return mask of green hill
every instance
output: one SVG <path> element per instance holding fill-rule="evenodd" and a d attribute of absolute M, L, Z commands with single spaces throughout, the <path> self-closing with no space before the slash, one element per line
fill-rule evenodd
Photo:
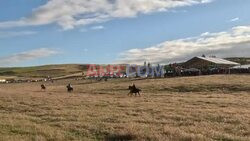
<path fill-rule="evenodd" d="M 87 65 L 71 64 L 64 64 L 62 65 L 47 65 L 43 66 L 27 67 L 23 67 L 5 68 L 0 68 L 0 76 L 8 76 L 27 77 L 34 77 L 41 78 L 49 76 L 52 77 L 56 77 L 68 75 L 76 73 L 79 73 L 87 70 Z"/>
<path fill-rule="evenodd" d="M 31 78 L 46 78 L 49 76 L 55 78 L 73 77 L 82 75 L 82 72 L 86 73 L 88 66 L 85 64 L 62 64 L 60 65 L 46 65 L 42 66 L 26 67 L 20 67 L 4 68 L 0 68 L 0 78 L 20 77 Z M 125 67 L 125 66 L 123 63 L 123 72 Z M 103 66 L 108 66 L 106 65 L 100 65 Z M 98 66 L 97 64 L 97 70 L 98 68 L 99 64 Z"/>
<path fill-rule="evenodd" d="M 226 58 L 227 60 L 239 63 L 242 65 L 250 64 L 250 58 L 244 57 L 233 57 L 229 58 Z"/>

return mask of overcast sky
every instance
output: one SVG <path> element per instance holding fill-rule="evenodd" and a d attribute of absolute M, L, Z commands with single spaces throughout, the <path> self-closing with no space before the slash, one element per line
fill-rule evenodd
<path fill-rule="evenodd" d="M 65 63 L 96 63 L 100 64 L 117 63 L 130 63 L 143 64 L 144 61 L 149 61 L 153 63 L 162 63 L 166 64 L 185 60 L 202 54 L 211 55 L 215 55 L 219 57 L 249 57 L 250 53 L 250 0 L 155 0 L 34 0 L 30 1 L 24 0 L 0 0 L 0 66 L 23 66 Z"/>

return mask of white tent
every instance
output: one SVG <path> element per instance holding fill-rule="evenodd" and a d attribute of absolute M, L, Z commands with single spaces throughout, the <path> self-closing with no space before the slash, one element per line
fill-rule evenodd
<path fill-rule="evenodd" d="M 241 65 L 230 68 L 232 69 L 250 69 L 250 64 L 248 65 Z"/>
<path fill-rule="evenodd" d="M 0 79 L 0 83 L 5 83 L 7 81 L 4 79 Z"/>

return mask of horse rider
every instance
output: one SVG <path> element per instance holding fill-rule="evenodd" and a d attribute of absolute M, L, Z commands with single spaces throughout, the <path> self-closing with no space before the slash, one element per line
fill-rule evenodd
<path fill-rule="evenodd" d="M 135 90 L 136 88 L 135 84 L 133 82 L 132 84 L 132 89 Z"/>
<path fill-rule="evenodd" d="M 73 88 L 71 84 L 69 83 L 67 86 L 67 88 Z"/>

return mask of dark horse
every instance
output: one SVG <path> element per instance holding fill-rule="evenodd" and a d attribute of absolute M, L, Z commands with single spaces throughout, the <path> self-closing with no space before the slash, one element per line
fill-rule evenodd
<path fill-rule="evenodd" d="M 42 90 L 46 90 L 46 86 L 43 84 L 42 83 L 41 88 Z"/>
<path fill-rule="evenodd" d="M 138 93 L 139 96 L 141 96 L 140 93 L 141 89 L 137 88 L 134 86 L 129 86 L 130 93 L 129 91 L 128 95 L 132 96 L 134 93 L 136 97 Z"/>
<path fill-rule="evenodd" d="M 72 92 L 73 91 L 73 87 L 69 84 L 67 86 L 67 90 L 68 92 Z"/>

